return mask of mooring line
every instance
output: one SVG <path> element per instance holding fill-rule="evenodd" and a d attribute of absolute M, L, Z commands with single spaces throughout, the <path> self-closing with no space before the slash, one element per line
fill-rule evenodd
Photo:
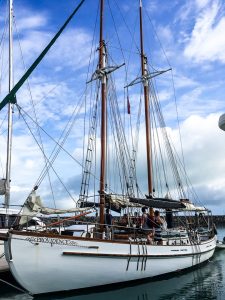
<path fill-rule="evenodd" d="M 30 294 L 25 290 L 23 290 L 23 289 L 16 286 L 2 279 L 0 279 L 0 281 L 18 290 L 21 292 L 22 292 L 31 296 L 31 294 Z"/>

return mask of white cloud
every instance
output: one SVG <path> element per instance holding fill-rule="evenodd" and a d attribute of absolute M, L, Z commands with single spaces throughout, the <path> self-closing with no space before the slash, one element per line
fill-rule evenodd
<path fill-rule="evenodd" d="M 38 14 L 34 15 L 34 13 L 29 11 L 25 11 L 25 16 L 21 17 L 23 16 L 17 18 L 18 20 L 17 25 L 16 27 L 18 31 L 23 32 L 26 30 L 35 29 L 40 27 L 44 27 L 46 24 L 47 23 L 46 16 Z"/>
<path fill-rule="evenodd" d="M 162 103 L 162 101 L 166 101 L 170 99 L 171 97 L 171 92 L 170 92 L 167 90 L 161 90 L 158 94 L 158 98 Z"/>
<path fill-rule="evenodd" d="M 208 5 L 211 1 L 212 0 L 195 0 L 196 2 L 197 7 L 200 9 L 201 9 Z"/>
<path fill-rule="evenodd" d="M 225 17 L 221 16 L 220 13 L 222 8 L 219 1 L 210 1 L 202 2 L 202 9 L 196 19 L 195 24 L 188 42 L 184 50 L 184 54 L 187 58 L 192 59 L 196 62 L 200 63 L 206 61 L 216 61 L 225 62 L 225 37 L 224 33 L 225 23 Z"/>
<path fill-rule="evenodd" d="M 12 164 L 11 179 L 11 203 L 18 203 L 22 204 L 34 184 L 37 177 L 44 162 L 42 155 L 37 146 L 33 141 L 32 137 L 25 135 L 18 136 L 14 136 L 13 139 Z M 5 168 L 6 161 L 6 145 L 5 140 L 2 135 L 0 140 L 2 145 L 0 154 L 2 163 Z"/>
<path fill-rule="evenodd" d="M 219 114 L 211 114 L 206 117 L 192 116 L 183 123 L 181 130 L 183 138 L 183 145 L 187 170 L 192 183 L 196 189 L 201 200 L 207 204 L 210 204 L 214 212 L 219 213 L 218 204 L 221 205 L 225 196 L 224 185 L 225 155 L 224 157 L 225 143 L 225 133 L 218 128 L 218 124 Z"/>
<path fill-rule="evenodd" d="M 192 0 L 188 0 L 180 7 L 176 14 L 175 20 L 174 22 L 176 23 L 180 21 L 183 23 L 189 20 L 193 17 L 193 12 L 194 6 L 195 6 L 193 1 Z"/>
<path fill-rule="evenodd" d="M 192 185 L 196 191 L 201 204 L 210 205 L 214 213 L 221 213 L 217 205 L 221 206 L 225 197 L 224 183 L 225 161 L 225 157 L 224 153 L 225 149 L 225 132 L 222 132 L 218 127 L 219 114 L 211 114 L 203 117 L 194 114 L 181 123 L 181 132 L 184 155 L 184 159 L 187 173 Z M 145 131 L 144 126 L 140 132 L 139 145 L 139 151 L 137 163 L 139 179 L 146 177 L 146 165 L 145 142 Z M 171 138 L 177 152 L 181 154 L 180 138 L 178 129 L 167 128 L 169 135 Z M 146 181 L 139 181 L 142 186 L 142 191 L 147 192 L 147 185 Z M 182 182 L 185 186 L 185 181 Z M 191 201 L 196 200 L 192 198 Z M 163 146 L 161 145 L 163 151 Z"/>
<path fill-rule="evenodd" d="M 165 45 L 168 43 L 170 43 L 174 41 L 173 36 L 173 32 L 171 30 L 170 26 L 160 26 L 157 28 L 157 32 L 160 38 L 160 40 L 164 42 L 164 46 Z"/>
<path fill-rule="evenodd" d="M 53 50 L 50 53 L 49 57 L 52 63 L 56 64 L 61 65 L 61 67 L 70 67 L 76 70 L 88 65 L 90 57 L 90 53 L 92 38 L 90 34 L 86 31 L 82 29 L 69 29 L 59 38 L 55 45 Z"/>
<path fill-rule="evenodd" d="M 190 89 L 191 87 L 193 88 L 199 85 L 199 83 L 193 79 L 192 80 L 191 76 L 187 76 L 184 74 L 180 73 L 176 71 L 175 70 L 174 77 L 174 81 L 176 89 L 185 88 L 189 87 Z"/>

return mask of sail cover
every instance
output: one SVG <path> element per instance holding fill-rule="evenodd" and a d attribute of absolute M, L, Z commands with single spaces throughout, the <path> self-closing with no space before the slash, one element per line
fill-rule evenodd
<path fill-rule="evenodd" d="M 130 200 L 128 196 L 121 195 L 117 194 L 106 194 L 105 192 L 105 207 L 107 207 L 114 211 L 118 213 L 120 213 L 122 208 L 123 209 L 129 207 L 142 207 L 143 205 L 138 203 L 134 203 L 130 202 Z M 85 207 L 90 207 L 92 206 L 99 207 L 99 203 L 97 202 L 86 201 L 82 201 L 81 203 L 80 201 L 80 207 L 84 208 Z"/>
<path fill-rule="evenodd" d="M 57 209 L 44 207 L 41 200 L 40 196 L 36 195 L 35 191 L 33 191 L 27 199 L 24 204 L 21 214 L 20 224 L 23 224 L 30 220 L 32 217 L 38 214 L 43 214 L 47 215 L 56 214 L 62 214 L 69 213 L 86 211 L 92 209 L 91 207 L 81 208 L 76 207 L 68 209 Z"/>
<path fill-rule="evenodd" d="M 149 207 L 161 209 L 174 209 L 182 211 L 206 211 L 205 207 L 196 206 L 188 200 L 187 199 L 175 200 L 166 198 L 168 197 L 162 198 L 139 198 L 131 197 L 115 194 L 106 194 L 105 192 L 105 207 L 107 207 L 116 212 L 120 213 L 122 208 L 123 209 L 129 207 L 137 207 L 139 208 L 144 206 Z M 80 204 L 80 208 L 100 207 L 98 202 L 85 201 L 81 201 Z"/>
<path fill-rule="evenodd" d="M 168 209 L 180 209 L 185 208 L 185 204 L 182 202 L 174 200 L 163 198 L 152 198 L 148 199 L 140 198 L 135 198 L 131 197 L 129 202 L 141 204 L 143 206 L 155 208 Z"/>
<path fill-rule="evenodd" d="M 208 211 L 205 207 L 197 206 L 192 203 L 185 202 L 183 203 L 185 206 L 184 210 L 189 211 Z"/>

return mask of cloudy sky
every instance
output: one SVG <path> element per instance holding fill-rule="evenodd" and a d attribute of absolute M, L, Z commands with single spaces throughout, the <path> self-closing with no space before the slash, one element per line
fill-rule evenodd
<path fill-rule="evenodd" d="M 225 134 L 218 127 L 219 116 L 225 112 L 225 34 L 225 6 L 222 0 L 143 0 L 144 9 L 143 14 L 144 19 L 145 49 L 151 67 L 160 71 L 172 67 L 172 71 L 161 76 L 157 81 L 158 96 L 162 104 L 165 120 L 178 152 L 180 151 L 176 110 L 173 85 L 174 84 L 186 170 L 199 199 L 212 210 L 214 214 L 225 214 Z M 59 178 L 75 200 L 79 192 L 81 167 L 73 158 L 82 164 L 82 138 L 84 134 L 82 124 L 85 112 L 79 105 L 85 90 L 85 83 L 94 69 L 98 35 L 98 29 L 96 24 L 98 0 L 86 0 L 84 4 L 65 31 L 29 79 L 29 83 L 25 83 L 17 95 L 18 104 L 52 136 L 57 141 L 75 108 L 78 117 L 63 148 L 74 156 L 70 158 L 63 150 L 55 161 L 53 166 L 59 177 L 51 170 L 49 176 L 53 176 L 51 183 L 54 190 L 54 197 L 62 208 L 68 201 L 68 195 L 59 183 Z M 16 83 L 60 27 L 79 2 L 72 0 L 65 1 L 53 0 L 46 1 L 14 0 L 14 79 Z M 140 75 L 138 29 L 138 1 L 122 0 L 106 1 L 106 17 L 105 40 L 115 63 L 120 64 L 126 61 L 127 79 L 121 79 L 124 71 L 119 70 L 115 78 L 118 85 L 119 98 L 123 93 L 123 86 Z M 42 153 L 34 141 L 34 137 L 40 141 L 38 131 L 29 117 L 25 119 L 33 133 L 33 137 L 23 120 L 24 114 L 20 115 L 15 108 L 14 117 L 14 129 L 11 186 L 11 204 L 22 204 L 36 182 L 45 163 Z M 0 1 L 1 50 L 0 55 L 1 71 L 0 94 L 2 99 L 7 93 L 8 60 L 7 51 L 7 33 L 4 28 L 8 21 L 6 0 Z M 6 109 L 0 111 L 0 141 L 2 146 L 0 150 L 1 176 L 5 175 Z M 138 108 L 137 94 L 140 88 L 134 87 L 130 92 L 131 117 L 135 118 Z M 41 140 L 47 157 L 51 155 L 56 143 L 41 131 L 42 136 Z M 51 188 L 47 175 L 39 193 L 50 207 Z M 139 176 L 144 183 L 145 174 L 142 169 L 145 164 L 143 159 L 139 159 Z M 139 142 L 144 134 L 143 125 L 141 125 Z M 143 183 L 142 188 L 144 194 L 147 184 Z M 36 114 L 32 109 L 34 103 Z M 143 149 L 141 143 L 139 149 Z"/>

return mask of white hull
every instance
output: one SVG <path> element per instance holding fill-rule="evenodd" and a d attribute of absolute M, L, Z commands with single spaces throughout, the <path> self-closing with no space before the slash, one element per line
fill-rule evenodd
<path fill-rule="evenodd" d="M 10 240 L 5 242 L 6 250 L 6 256 L 9 263 L 10 269 L 16 280 L 27 290 L 33 294 L 79 289 L 135 280 L 161 275 L 191 267 L 201 263 L 207 260 L 213 255 L 216 245 L 216 238 L 203 242 L 198 245 L 180 245 L 174 246 L 140 245 L 127 243 L 75 238 L 60 238 L 42 235 L 38 236 L 26 234 L 19 234 L 13 233 Z"/>

